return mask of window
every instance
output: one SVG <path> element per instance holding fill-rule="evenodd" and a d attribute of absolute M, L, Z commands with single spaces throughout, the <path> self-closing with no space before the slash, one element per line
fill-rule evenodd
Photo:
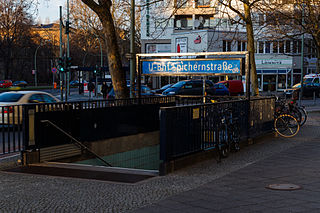
<path fill-rule="evenodd" d="M 15 102 L 19 101 L 19 100 L 23 95 L 24 94 L 12 93 L 1 93 L 0 96 L 0 102 Z"/>
<path fill-rule="evenodd" d="M 259 25 L 264 25 L 264 21 L 265 23 L 264 18 L 264 14 L 259 14 L 258 21 L 259 21 Z"/>
<path fill-rule="evenodd" d="M 57 101 L 52 97 L 48 95 L 44 94 L 42 94 L 43 101 L 47 103 L 56 103 Z"/>
<path fill-rule="evenodd" d="M 255 40 L 254 45 L 254 50 L 256 54 L 257 52 L 257 42 Z"/>
<path fill-rule="evenodd" d="M 246 42 L 242 42 L 242 51 L 246 51 L 247 50 L 247 46 Z"/>
<path fill-rule="evenodd" d="M 284 53 L 284 41 L 279 41 L 279 53 Z"/>
<path fill-rule="evenodd" d="M 210 4 L 211 0 L 198 0 L 196 1 L 197 7 L 210 7 Z"/>
<path fill-rule="evenodd" d="M 226 52 L 231 51 L 231 41 L 223 40 L 223 52 Z"/>
<path fill-rule="evenodd" d="M 35 94 L 31 95 L 28 102 L 31 103 L 42 103 L 43 101 L 42 96 L 39 94 Z"/>
<path fill-rule="evenodd" d="M 259 53 L 264 53 L 264 42 L 263 41 L 259 41 Z"/>
<path fill-rule="evenodd" d="M 291 53 L 291 41 L 286 41 L 285 49 L 286 51 L 284 52 L 288 53 Z"/>
<path fill-rule="evenodd" d="M 192 16 L 188 16 L 178 15 L 175 17 L 175 28 L 180 28 L 184 29 L 188 28 L 192 29 L 193 25 L 192 18 Z"/>
<path fill-rule="evenodd" d="M 265 53 L 271 53 L 271 42 L 267 41 L 265 44 Z"/>
<path fill-rule="evenodd" d="M 200 23 L 198 27 L 196 25 L 195 27 L 200 29 L 204 27 L 209 28 L 207 27 L 213 26 L 213 17 L 208 15 L 197 15 L 196 14 L 195 19 L 199 21 L 199 23 Z"/>
<path fill-rule="evenodd" d="M 175 3 L 176 8 L 179 8 L 177 9 L 182 8 L 186 8 L 188 5 L 188 1 L 186 0 L 176 0 Z"/>
<path fill-rule="evenodd" d="M 298 41 L 298 53 L 301 53 L 302 43 L 301 41 Z"/>
<path fill-rule="evenodd" d="M 278 41 L 274 41 L 273 44 L 273 53 L 278 53 Z"/>
<path fill-rule="evenodd" d="M 292 53 L 298 53 L 298 49 L 297 51 L 298 47 L 298 41 L 293 41 L 292 44 Z"/>
<path fill-rule="evenodd" d="M 237 51 L 246 51 L 246 42 L 244 41 L 238 41 Z"/>

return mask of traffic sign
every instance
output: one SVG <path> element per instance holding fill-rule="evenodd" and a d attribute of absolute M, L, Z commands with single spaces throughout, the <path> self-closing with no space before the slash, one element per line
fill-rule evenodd
<path fill-rule="evenodd" d="M 52 69 L 53 74 L 54 73 L 58 72 L 57 71 L 57 70 L 54 66 Z"/>

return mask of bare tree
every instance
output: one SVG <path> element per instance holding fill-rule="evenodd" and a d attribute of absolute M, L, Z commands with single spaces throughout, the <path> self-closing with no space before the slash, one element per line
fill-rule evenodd
<path fill-rule="evenodd" d="M 0 53 L 3 59 L 4 63 L 4 69 L 5 71 L 3 75 L 5 79 L 6 78 L 11 77 L 10 74 L 12 75 L 13 60 L 15 55 L 15 51 L 24 51 L 18 48 L 14 48 L 26 42 L 26 38 L 30 38 L 30 32 L 32 21 L 32 11 L 36 8 L 35 1 L 17 0 L 0 0 Z"/>
<path fill-rule="evenodd" d="M 314 48 L 317 59 L 317 67 L 316 65 L 317 72 L 319 72 L 320 54 L 320 0 L 294 0 L 292 1 L 287 1 L 275 2 L 272 4 L 263 4 L 262 11 L 268 18 L 265 23 L 266 27 L 266 31 L 270 34 L 273 32 L 277 32 L 277 35 L 272 34 L 275 37 L 287 38 L 292 40 L 301 41 L 302 34 L 305 34 L 307 38 L 312 38 L 310 39 L 314 41 L 311 43 L 306 43 L 305 45 L 310 48 Z"/>
<path fill-rule="evenodd" d="M 247 40 L 248 45 L 247 46 L 248 51 L 250 55 L 251 80 L 252 86 L 252 93 L 254 96 L 259 95 L 258 81 L 257 76 L 255 60 L 254 35 L 254 30 L 252 18 L 252 12 L 258 5 L 262 0 L 236 0 L 238 1 L 232 0 L 219 0 L 220 3 L 225 6 L 232 10 L 232 11 L 238 15 L 238 16 L 242 21 L 246 28 Z M 241 21 L 237 20 L 236 21 L 236 22 L 241 23 Z M 243 9 L 240 9 L 242 5 Z"/>
<path fill-rule="evenodd" d="M 106 40 L 106 45 L 108 52 L 108 64 L 111 76 L 112 76 L 113 85 L 115 92 L 117 98 L 127 98 L 129 94 L 128 89 L 126 85 L 126 74 L 122 66 L 121 56 L 120 55 L 117 40 L 118 40 L 114 23 L 114 19 L 111 12 L 112 4 L 111 0 L 82 0 L 82 2 L 92 9 L 97 15 L 102 25 L 103 32 L 105 36 Z"/>

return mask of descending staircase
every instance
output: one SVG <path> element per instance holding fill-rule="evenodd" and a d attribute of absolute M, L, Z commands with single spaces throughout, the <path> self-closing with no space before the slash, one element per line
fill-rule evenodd
<path fill-rule="evenodd" d="M 72 157 L 82 155 L 81 148 L 80 148 L 75 144 L 64 144 L 66 145 L 61 145 L 44 148 L 41 148 L 40 151 L 40 162 L 42 162 L 56 160 Z"/>

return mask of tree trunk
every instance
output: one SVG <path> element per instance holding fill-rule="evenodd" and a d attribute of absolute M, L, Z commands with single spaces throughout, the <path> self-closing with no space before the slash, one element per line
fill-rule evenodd
<path fill-rule="evenodd" d="M 106 42 L 108 59 L 108 64 L 112 80 L 113 87 L 115 92 L 116 98 L 129 98 L 129 91 L 126 85 L 126 74 L 122 66 L 122 64 L 117 41 L 116 33 L 112 16 L 110 12 L 111 5 L 113 4 L 108 0 L 98 1 L 102 3 L 98 4 L 91 0 L 82 0 L 85 4 L 89 6 L 98 16 L 102 24 L 104 33 L 106 38 Z"/>
<path fill-rule="evenodd" d="M 252 95 L 254 96 L 258 96 L 259 94 L 258 82 L 256 68 L 255 58 L 254 39 L 253 25 L 252 22 L 250 10 L 248 3 L 244 3 L 245 18 L 246 26 L 247 37 L 248 45 L 248 50 L 250 54 L 250 61 L 251 75 Z"/>

